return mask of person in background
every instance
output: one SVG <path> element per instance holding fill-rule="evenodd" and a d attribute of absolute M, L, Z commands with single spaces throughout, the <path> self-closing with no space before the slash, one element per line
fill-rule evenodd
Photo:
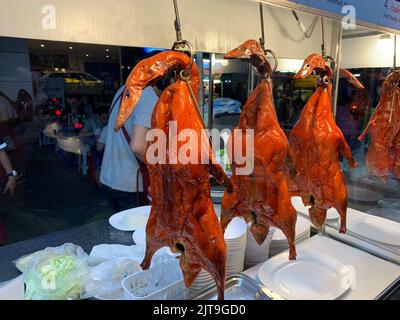
<path fill-rule="evenodd" d="M 122 94 L 125 87 L 123 86 L 119 89 L 114 98 L 111 106 L 108 125 L 105 131 L 106 140 L 100 139 L 105 146 L 103 159 L 100 176 L 100 180 L 111 204 L 116 212 L 144 205 L 147 201 L 141 179 L 138 183 L 137 178 L 140 167 L 138 160 L 144 162 L 148 142 L 146 140 L 147 133 L 151 127 L 151 116 L 154 108 L 162 91 L 172 83 L 174 73 L 170 72 L 167 76 L 160 80 L 152 87 L 150 86 L 143 90 L 142 95 L 135 108 L 132 114 L 125 125 L 125 127 L 128 138 L 124 133 L 122 129 L 115 133 L 113 128 L 117 118 Z"/>
<path fill-rule="evenodd" d="M 108 125 L 106 124 L 101 131 L 101 132 L 98 138 L 96 135 L 96 145 L 92 146 L 91 147 L 91 154 L 94 173 L 93 171 L 95 181 L 97 186 L 101 188 L 100 175 L 101 166 L 103 159 L 104 155 L 104 151 L 107 138 L 107 135 Z"/>
<path fill-rule="evenodd" d="M 12 196 L 15 190 L 17 179 L 17 173 L 13 168 L 10 160 L 5 150 L 6 150 L 7 145 L 1 137 L 0 140 L 0 163 L 5 172 L 7 177 L 7 181 L 3 192 L 5 194 L 10 193 L 10 196 Z"/>
<path fill-rule="evenodd" d="M 13 168 L 10 160 L 5 150 L 7 145 L 0 136 L 0 164 L 6 173 L 7 179 L 4 189 L 3 193 L 5 194 L 9 193 L 11 197 L 15 190 L 17 182 L 17 172 Z M 0 211 L 0 246 L 6 242 L 6 231 L 2 212 Z M 1 210 L 1 206 L 0 209 Z"/>
<path fill-rule="evenodd" d="M 77 114 L 79 109 L 79 100 L 77 95 L 72 93 L 71 93 L 67 95 L 66 100 L 66 113 L 68 113 Z"/>
<path fill-rule="evenodd" d="M 83 96 L 80 101 L 79 104 L 79 113 L 84 115 L 88 117 L 89 118 L 93 116 L 94 115 L 92 99 L 90 99 L 86 96 Z"/>

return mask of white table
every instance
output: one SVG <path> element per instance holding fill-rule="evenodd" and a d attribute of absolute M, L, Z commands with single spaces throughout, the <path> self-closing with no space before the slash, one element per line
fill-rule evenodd
<path fill-rule="evenodd" d="M 348 291 L 338 299 L 343 300 L 372 300 L 376 298 L 396 281 L 400 276 L 400 266 L 376 257 L 370 254 L 330 238 L 317 235 L 304 241 L 297 245 L 297 249 L 305 248 L 317 253 L 319 252 L 331 256 L 345 265 L 349 265 L 354 267 L 356 273 L 355 288 Z M 257 265 L 243 273 L 258 281 L 258 271 L 262 264 Z M 287 256 L 287 250 L 281 254 Z"/>
<path fill-rule="evenodd" d="M 24 283 L 23 278 L 24 277 L 20 276 L 12 280 L 2 284 L 0 284 L 0 301 L 3 300 L 24 300 Z"/>

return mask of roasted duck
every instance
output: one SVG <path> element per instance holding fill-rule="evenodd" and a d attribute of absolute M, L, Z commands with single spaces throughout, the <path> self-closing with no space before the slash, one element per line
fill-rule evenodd
<path fill-rule="evenodd" d="M 267 237 L 270 225 L 281 229 L 287 238 L 290 247 L 289 258 L 296 259 L 295 242 L 295 230 L 297 214 L 291 203 L 290 198 L 286 173 L 287 163 L 290 158 L 290 151 L 288 141 L 278 122 L 273 102 L 270 81 L 266 78 L 271 72 L 271 67 L 263 50 L 258 42 L 254 40 L 248 40 L 236 49 L 226 54 L 224 58 L 229 59 L 238 59 L 248 62 L 256 68 L 258 73 L 262 76 L 260 82 L 249 98 L 245 105 L 236 128 L 242 130 L 240 134 L 245 135 L 247 129 L 254 129 L 254 171 L 249 175 L 236 175 L 236 169 L 240 166 L 235 159 L 235 153 L 229 150 L 229 146 L 235 146 L 235 133 L 231 135 L 228 145 L 228 152 L 232 165 L 232 183 L 237 187 L 237 191 L 232 193 L 225 192 L 222 203 L 222 211 L 221 222 L 224 230 L 234 217 L 241 216 L 251 225 L 250 229 L 257 243 L 261 245 Z M 244 135 L 241 141 L 246 141 Z"/>
<path fill-rule="evenodd" d="M 382 92 L 379 103 L 366 128 L 359 138 L 360 141 L 364 140 L 369 131 L 371 135 L 371 140 L 366 157 L 366 162 L 368 170 L 371 175 L 387 181 L 392 173 L 400 179 L 400 86 L 400 70 L 396 70 L 389 74 L 384 83 L 382 88 Z"/>
<path fill-rule="evenodd" d="M 207 136 L 204 140 L 209 144 L 205 147 L 201 144 L 202 134 L 201 130 L 205 128 L 197 108 L 197 100 L 199 85 L 199 71 L 196 65 L 190 63 L 190 58 L 182 52 L 167 51 L 141 61 L 133 70 L 127 81 L 116 126 L 118 130 L 129 117 L 141 95 L 143 89 L 172 69 L 179 71 L 186 69 L 177 81 L 164 90 L 152 114 L 152 129 L 159 129 L 166 134 L 166 155 L 155 152 L 154 157 L 148 152 L 145 159 L 149 170 L 152 198 L 152 208 L 146 228 L 146 254 L 141 266 L 146 270 L 150 265 L 153 254 L 161 247 L 168 246 L 173 252 L 180 253 L 180 264 L 186 286 L 189 287 L 202 269 L 207 270 L 215 280 L 218 287 L 219 298 L 224 299 L 224 286 L 226 270 L 226 247 L 222 228 L 215 213 L 210 195 L 210 174 L 232 191 L 233 186 L 223 170 L 212 157 L 212 149 Z M 181 150 L 186 145 L 186 151 L 194 154 L 199 164 L 183 163 L 171 149 Z M 174 141 L 170 137 L 170 128 L 175 125 L 178 137 L 187 128 L 198 134 Z M 201 157 L 208 157 L 210 164 L 201 164 Z M 148 150 L 154 146 L 157 141 L 150 142 Z M 164 157 L 164 161 L 153 161 L 158 157 Z"/>
<path fill-rule="evenodd" d="M 365 88 L 363 84 L 349 71 L 346 69 L 341 69 L 340 68 L 339 73 L 340 78 L 344 78 L 346 79 L 353 85 L 357 88 L 361 90 L 364 90 Z"/>
<path fill-rule="evenodd" d="M 289 140 L 292 151 L 297 174 L 293 176 L 290 188 L 293 195 L 301 196 L 304 205 L 311 206 L 309 213 L 312 222 L 318 229 L 322 226 L 326 218 L 327 209 L 334 207 L 338 212 L 341 218 L 339 232 L 346 233 L 347 191 L 344 176 L 340 166 L 339 152 L 345 157 L 352 168 L 356 166 L 355 161 L 341 131 L 336 125 L 332 110 L 331 96 L 332 86 L 331 81 L 333 74 L 325 59 L 317 54 L 312 54 L 305 60 L 302 69 L 296 74 L 295 79 L 305 78 L 315 72 L 317 76 L 317 88 L 303 109 L 299 120 L 292 131 Z"/>

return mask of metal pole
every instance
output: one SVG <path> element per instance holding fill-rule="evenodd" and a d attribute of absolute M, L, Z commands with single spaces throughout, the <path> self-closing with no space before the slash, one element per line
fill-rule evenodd
<path fill-rule="evenodd" d="M 201 114 L 203 119 L 204 119 L 204 96 L 203 81 L 204 77 L 203 58 L 203 54 L 202 52 L 198 52 L 197 54 L 196 52 L 196 63 L 199 69 L 200 73 L 200 77 L 201 81 L 200 86 L 199 95 L 198 99 L 199 103 L 198 103 Z"/>
<path fill-rule="evenodd" d="M 395 33 L 394 38 L 394 53 L 393 68 L 395 70 L 397 66 L 397 36 Z"/>
<path fill-rule="evenodd" d="M 337 106 L 339 90 L 340 72 L 341 55 L 342 37 L 342 30 L 341 26 L 338 26 L 339 31 L 335 55 L 336 67 L 334 71 L 335 73 L 334 93 L 333 102 L 333 111 L 334 117 L 336 120 Z"/>
<path fill-rule="evenodd" d="M 214 81 L 213 72 L 213 68 L 212 66 L 215 59 L 215 55 L 213 52 L 211 55 L 210 53 L 210 58 L 209 77 L 209 88 L 208 107 L 208 128 L 211 129 L 213 128 L 213 100 L 214 96 L 213 79 Z"/>
<path fill-rule="evenodd" d="M 265 50 L 265 41 L 264 24 L 263 7 L 263 5 L 261 1 L 259 4 L 260 15 L 261 31 L 261 33 L 260 44 L 263 50 Z"/>
<path fill-rule="evenodd" d="M 181 24 L 179 14 L 179 10 L 177 2 L 177 0 L 173 0 L 174 7 L 175 13 L 175 17 L 176 17 L 174 22 L 174 26 L 176 31 L 176 35 L 177 41 L 181 41 L 182 39 L 181 28 Z"/>
<path fill-rule="evenodd" d="M 321 46 L 322 56 L 324 57 L 326 56 L 325 39 L 325 31 L 324 24 L 324 20 L 321 16 L 321 21 L 322 37 L 322 42 Z"/>

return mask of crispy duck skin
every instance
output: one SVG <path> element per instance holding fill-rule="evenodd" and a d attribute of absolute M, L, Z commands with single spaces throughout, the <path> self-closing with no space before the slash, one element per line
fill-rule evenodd
<path fill-rule="evenodd" d="M 400 179 L 400 90 L 399 86 L 400 76 L 400 70 L 397 70 L 388 75 L 382 87 L 382 92 L 379 103 L 367 126 L 362 134 L 359 138 L 360 141 L 364 140 L 370 131 L 371 140 L 366 157 L 366 162 L 368 170 L 371 176 L 379 178 L 384 181 L 387 181 L 393 172 Z"/>
<path fill-rule="evenodd" d="M 336 125 L 332 111 L 331 94 L 332 86 L 330 80 L 332 76 L 332 70 L 328 67 L 324 58 L 317 54 L 312 54 L 305 61 L 302 68 L 294 78 L 307 78 L 313 71 L 320 72 L 327 82 L 321 82 L 317 84 L 317 88 L 303 109 L 299 120 L 291 132 L 289 141 L 294 157 L 294 161 L 297 172 L 293 177 L 290 189 L 293 195 L 301 196 L 304 205 L 310 205 L 309 214 L 312 222 L 318 229 L 322 226 L 326 218 L 326 211 L 333 206 L 341 216 L 340 229 L 341 234 L 346 232 L 347 191 L 344 176 L 340 166 L 339 152 L 345 157 L 352 168 L 357 165 L 353 158 L 349 147 L 341 131 Z"/>
<path fill-rule="evenodd" d="M 178 135 L 185 129 L 192 129 L 197 133 L 197 137 L 189 139 L 193 142 L 195 138 L 200 147 L 201 131 L 205 127 L 192 99 L 186 82 L 179 78 L 175 83 L 169 86 L 161 95 L 152 115 L 152 129 L 162 129 L 167 135 L 167 164 L 155 163 L 146 158 L 149 171 L 152 191 L 152 206 L 150 216 L 146 228 L 146 252 L 145 257 L 141 265 L 143 269 L 149 268 L 152 257 L 156 251 L 162 247 L 167 246 L 174 252 L 180 253 L 180 264 L 186 286 L 189 287 L 202 269 L 207 270 L 217 283 L 219 299 L 224 299 L 224 287 L 226 271 L 226 247 L 222 228 L 215 213 L 210 195 L 210 174 L 232 191 L 233 186 L 221 167 L 213 159 L 211 147 L 192 151 L 199 161 L 203 155 L 210 158 L 210 164 L 183 164 L 178 160 L 175 165 L 168 151 L 173 143 L 168 137 L 170 121 L 176 121 Z M 116 126 L 116 130 L 123 124 L 132 112 L 136 103 L 139 99 L 143 89 L 171 69 L 182 70 L 188 66 L 191 59 L 182 52 L 167 51 L 141 61 L 134 69 L 129 77 Z M 199 88 L 199 71 L 194 63 L 192 66 L 190 84 L 196 98 Z M 177 151 L 190 140 L 185 141 L 177 140 Z M 206 136 L 205 141 L 210 142 Z M 148 148 L 152 147 L 151 141 Z"/>
<path fill-rule="evenodd" d="M 251 225 L 250 229 L 257 243 L 261 245 L 267 237 L 270 226 L 280 228 L 287 238 L 290 247 L 289 258 L 296 259 L 295 242 L 295 230 L 297 214 L 291 203 L 290 198 L 286 173 L 286 164 L 290 156 L 290 150 L 288 141 L 278 122 L 272 98 L 271 87 L 269 80 L 263 77 L 258 85 L 249 98 L 245 105 L 236 129 L 242 129 L 242 141 L 245 141 L 245 129 L 254 129 L 254 172 L 249 175 L 237 175 L 235 171 L 240 166 L 235 161 L 232 150 L 227 149 L 232 165 L 232 182 L 238 188 L 236 192 L 231 193 L 225 192 L 222 202 L 222 210 L 221 223 L 224 230 L 235 216 L 241 216 Z M 239 59 L 251 63 L 262 74 L 271 73 L 271 68 L 259 43 L 254 40 L 248 40 L 236 49 L 225 55 L 225 59 Z M 235 137 L 234 133 L 230 138 L 233 147 Z"/>

